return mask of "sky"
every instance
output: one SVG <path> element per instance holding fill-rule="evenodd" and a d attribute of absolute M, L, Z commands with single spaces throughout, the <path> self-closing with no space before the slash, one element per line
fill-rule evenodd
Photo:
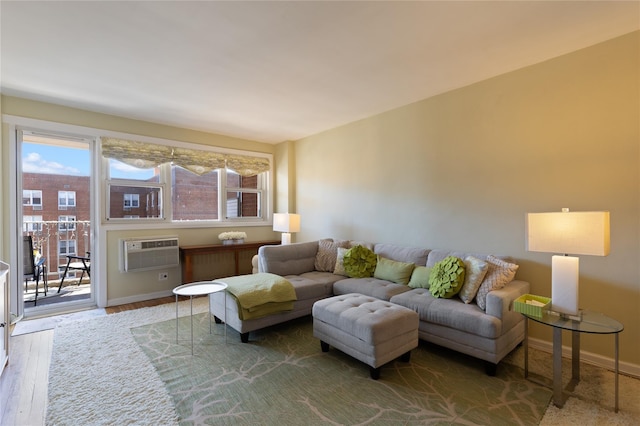
<path fill-rule="evenodd" d="M 76 176 L 90 176 L 91 164 L 89 150 L 42 144 L 24 142 L 22 146 L 22 172 L 29 173 L 58 174 Z M 149 169 L 141 170 L 127 165 L 118 161 L 110 160 L 110 170 L 111 178 L 132 179 L 147 179 L 153 176 L 153 170 Z"/>

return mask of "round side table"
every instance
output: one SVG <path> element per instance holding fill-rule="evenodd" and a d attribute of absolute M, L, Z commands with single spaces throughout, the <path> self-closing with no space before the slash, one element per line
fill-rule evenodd
<path fill-rule="evenodd" d="M 190 298 L 191 339 L 191 352 L 193 356 L 193 349 L 194 345 L 193 340 L 193 296 L 209 295 L 221 291 L 225 291 L 227 287 L 227 284 L 213 281 L 201 281 L 182 285 L 173 289 L 176 299 L 176 343 L 178 343 L 178 296 L 189 296 Z M 211 320 L 211 300 L 208 296 L 209 304 L 209 309 L 208 309 L 210 328 L 210 335 L 212 331 Z M 225 334 L 225 343 L 226 341 L 226 296 L 225 299 L 225 326 L 224 330 Z"/>
<path fill-rule="evenodd" d="M 618 413 L 618 386 L 619 364 L 619 333 L 625 328 L 621 323 L 601 313 L 586 310 L 582 310 L 582 319 L 578 320 L 565 318 L 556 313 L 550 312 L 544 312 L 541 317 L 525 314 L 525 336 L 524 342 L 525 356 L 525 378 L 529 377 L 528 364 L 528 319 L 553 328 L 553 403 L 561 409 L 567 399 L 562 384 L 562 330 L 571 331 L 572 339 L 572 377 L 566 389 L 571 393 L 580 379 L 580 333 L 601 334 L 615 334 L 615 394 L 614 411 Z"/>

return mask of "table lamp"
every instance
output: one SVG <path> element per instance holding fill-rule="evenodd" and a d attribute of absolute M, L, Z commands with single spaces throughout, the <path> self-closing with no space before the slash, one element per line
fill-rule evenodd
<path fill-rule="evenodd" d="M 287 245 L 291 243 L 291 233 L 300 232 L 300 214 L 280 213 L 275 213 L 273 219 L 273 230 L 278 232 L 282 232 L 281 245 Z"/>
<path fill-rule="evenodd" d="M 552 257 L 552 294 L 551 299 L 552 311 L 557 313 L 564 317 L 577 320 L 581 319 L 580 311 L 578 305 L 579 259 L 573 255 L 586 255 L 607 256 L 610 251 L 610 216 L 608 211 L 580 212 L 569 212 L 568 208 L 563 208 L 561 212 L 539 213 L 531 213 L 527 214 L 526 238 L 528 251 L 558 253 Z"/>

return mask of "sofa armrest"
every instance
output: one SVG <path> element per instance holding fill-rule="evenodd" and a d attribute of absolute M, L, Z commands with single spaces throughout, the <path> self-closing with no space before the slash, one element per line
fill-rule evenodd
<path fill-rule="evenodd" d="M 260 247 L 258 251 L 258 267 L 261 272 L 271 273 L 282 276 L 291 275 L 299 275 L 306 272 L 311 272 L 315 270 L 315 260 L 318 249 L 318 241 L 299 243 L 284 245 L 270 245 Z"/>
<path fill-rule="evenodd" d="M 529 293 L 530 289 L 530 285 L 527 281 L 514 280 L 509 283 L 502 289 L 492 291 L 487 294 L 486 305 L 486 313 L 502 320 L 507 318 L 510 314 L 510 312 L 515 313 L 513 310 L 513 301 L 522 295 Z"/>

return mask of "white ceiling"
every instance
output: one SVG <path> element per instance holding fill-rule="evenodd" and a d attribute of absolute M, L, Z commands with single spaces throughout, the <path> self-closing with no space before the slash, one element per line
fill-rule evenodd
<path fill-rule="evenodd" d="M 55 103 L 100 112 L 271 143 L 297 139 L 601 42 L 640 29 L 640 3 L 636 1 L 604 1 L 422 2 L 244 1 L 222 2 L 158 1 L 0 2 L 1 36 L 0 89 L 4 94 Z"/>

